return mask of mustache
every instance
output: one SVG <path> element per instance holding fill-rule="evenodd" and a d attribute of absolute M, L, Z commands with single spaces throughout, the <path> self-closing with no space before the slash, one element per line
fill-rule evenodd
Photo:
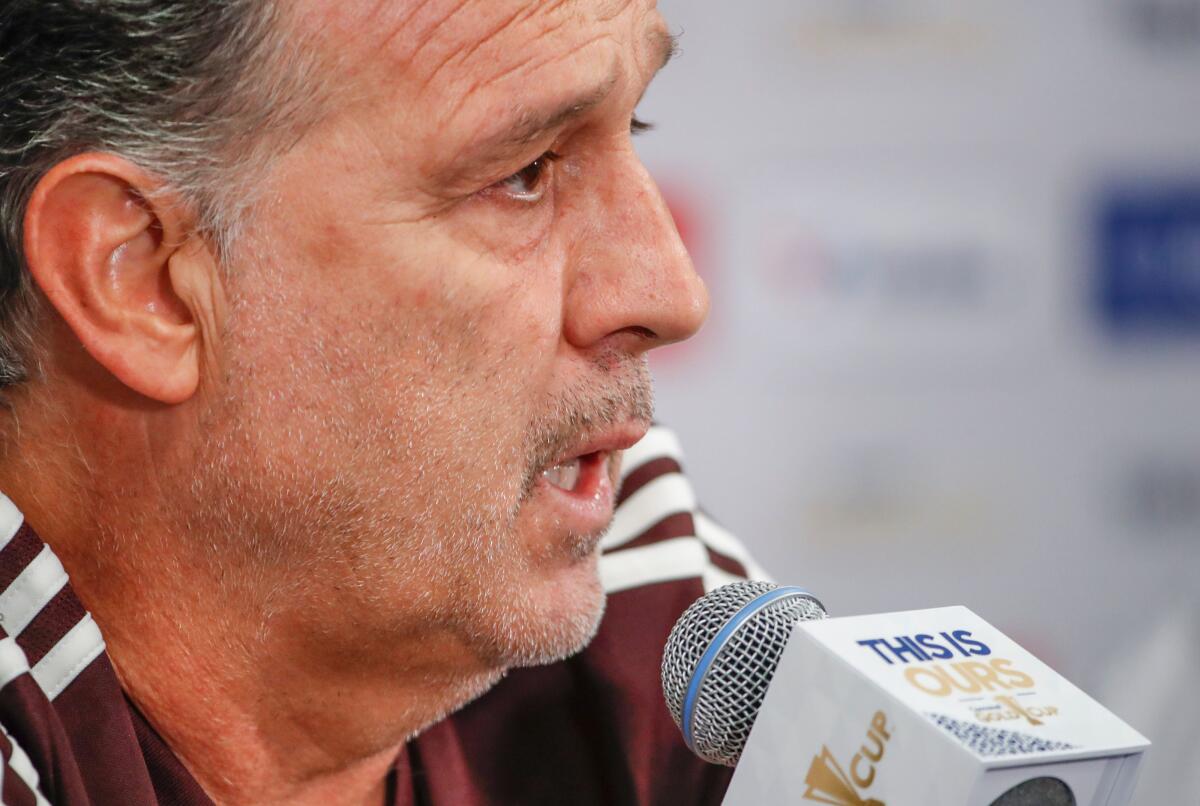
<path fill-rule="evenodd" d="M 583 388 L 577 388 L 559 396 L 549 412 L 529 424 L 526 448 L 527 466 L 520 499 L 525 500 L 532 492 L 541 473 L 553 462 L 573 448 L 614 425 L 636 423 L 648 426 L 653 419 L 654 407 L 653 383 L 645 358 L 621 357 L 610 354 L 600 358 L 597 363 L 601 368 L 601 378 Z"/>

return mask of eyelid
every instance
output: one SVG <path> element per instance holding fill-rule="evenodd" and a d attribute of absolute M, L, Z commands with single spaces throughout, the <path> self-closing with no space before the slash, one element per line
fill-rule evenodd
<path fill-rule="evenodd" d="M 551 170 L 551 165 L 563 158 L 560 154 L 552 150 L 546 150 L 538 158 L 527 164 L 519 170 L 499 180 L 487 189 L 501 192 L 513 201 L 524 204 L 535 204 L 541 201 L 545 196 L 553 177 L 547 175 Z M 504 186 L 511 181 L 520 179 L 521 174 L 540 164 L 541 164 L 536 188 L 528 193 L 515 192 L 506 190 Z"/>
<path fill-rule="evenodd" d="M 540 156 L 517 171 L 498 180 L 484 190 L 488 192 L 495 191 L 507 194 L 513 201 L 530 204 L 541 201 L 546 191 L 544 185 L 551 180 L 543 176 L 539 176 L 539 188 L 538 192 L 522 193 L 516 193 L 505 190 L 503 186 L 510 181 L 519 178 L 521 174 L 539 163 L 544 161 L 543 172 L 548 171 L 550 165 L 562 159 L 562 155 L 552 149 L 543 152 Z M 635 136 L 655 130 L 654 124 L 640 119 L 636 114 L 631 117 L 629 126 L 631 135 Z"/>

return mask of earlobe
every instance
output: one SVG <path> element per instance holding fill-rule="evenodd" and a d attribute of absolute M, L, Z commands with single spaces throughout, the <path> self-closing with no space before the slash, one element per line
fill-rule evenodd
<path fill-rule="evenodd" d="M 166 404 L 182 403 L 194 394 L 199 381 L 199 355 L 197 317 L 177 291 L 175 279 L 191 227 L 181 207 L 155 197 L 156 186 L 148 175 L 124 159 L 108 154 L 84 154 L 59 163 L 41 179 L 30 200 L 24 224 L 26 262 L 37 285 L 89 354 L 121 383 L 142 395 Z"/>

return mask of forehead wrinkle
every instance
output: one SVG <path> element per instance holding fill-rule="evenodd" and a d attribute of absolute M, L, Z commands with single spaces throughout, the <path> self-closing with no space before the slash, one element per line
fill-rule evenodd
<path fill-rule="evenodd" d="M 410 64 L 416 61 L 424 50 L 435 42 L 437 32 L 459 13 L 463 9 L 473 1 L 471 0 L 459 0 L 450 10 L 434 21 L 430 27 L 423 31 L 419 37 L 419 43 L 416 48 L 409 53 L 405 61 Z M 405 26 L 399 26 L 397 31 L 402 30 Z"/>
<path fill-rule="evenodd" d="M 482 78 L 472 83 L 465 91 L 460 94 L 444 119 L 449 120 L 454 118 L 474 95 L 486 86 L 523 72 L 532 72 L 549 64 L 566 59 L 599 42 L 612 39 L 612 35 L 606 31 L 591 37 L 565 53 L 555 53 L 539 60 L 536 55 L 495 75 Z"/>
<path fill-rule="evenodd" d="M 368 9 L 355 11 L 356 4 L 351 0 L 326 4 L 318 1 L 310 3 L 284 3 L 280 5 L 295 13 L 298 20 L 334 53 L 331 64 L 344 70 L 348 78 L 380 67 L 380 54 L 388 54 L 387 62 L 392 74 L 403 73 L 409 65 L 411 48 L 427 41 L 424 31 L 431 23 L 417 18 L 439 14 L 435 27 L 443 22 L 471 0 L 461 0 L 447 13 L 435 8 L 441 0 L 370 0 Z M 317 8 L 300 9 L 311 5 Z"/>
<path fill-rule="evenodd" d="M 606 22 L 616 18 L 622 14 L 631 4 L 634 0 L 612 0 L 614 1 L 602 7 L 597 16 L 598 21 Z"/>
<path fill-rule="evenodd" d="M 441 70 L 452 62 L 465 63 L 482 47 L 509 29 L 525 21 L 539 13 L 552 14 L 571 0 L 555 0 L 548 8 L 539 8 L 535 5 L 529 5 L 521 8 L 495 25 L 465 50 L 452 50 L 429 74 L 422 84 L 427 85 L 433 81 Z M 551 26 L 540 31 L 539 36 L 545 36 L 561 28 L 568 20 L 564 17 Z"/>
<path fill-rule="evenodd" d="M 397 30 L 393 32 L 393 37 L 400 32 L 407 24 L 410 21 L 422 10 L 434 0 L 419 0 L 404 14 L 397 20 L 396 25 Z M 383 4 L 388 4 L 390 0 L 383 0 Z"/>

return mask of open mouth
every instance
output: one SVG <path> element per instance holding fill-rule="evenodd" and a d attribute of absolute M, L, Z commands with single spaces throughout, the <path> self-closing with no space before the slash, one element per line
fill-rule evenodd
<path fill-rule="evenodd" d="M 619 464 L 620 451 L 626 450 L 644 436 L 647 426 L 640 423 L 629 423 L 622 426 L 614 426 L 602 433 L 581 436 L 576 444 L 566 449 L 537 476 L 535 487 L 542 492 L 532 502 L 540 520 L 552 533 L 559 534 L 565 531 L 577 535 L 600 535 L 613 519 L 616 482 L 612 475 Z"/>
<path fill-rule="evenodd" d="M 574 457 L 543 471 L 543 478 L 551 485 L 562 491 L 583 496 L 591 495 L 599 486 L 600 476 L 607 464 L 608 453 L 604 451 L 598 451 Z"/>

